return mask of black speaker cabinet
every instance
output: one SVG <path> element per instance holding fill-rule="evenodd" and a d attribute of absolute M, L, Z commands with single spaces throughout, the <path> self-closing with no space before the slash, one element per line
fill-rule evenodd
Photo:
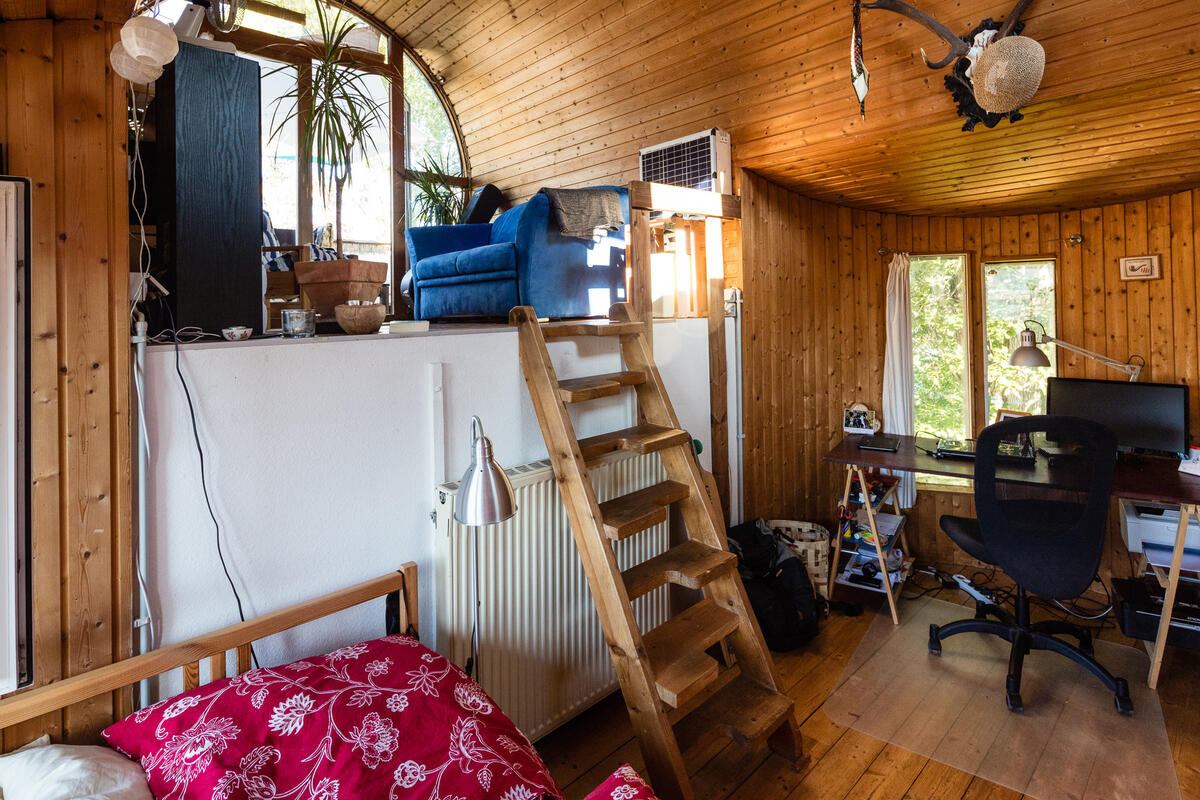
<path fill-rule="evenodd" d="M 163 283 L 170 293 L 166 299 L 178 327 L 195 326 L 214 333 L 227 326 L 246 325 L 261 333 L 263 312 L 263 281 L 261 263 L 261 152 L 260 69 L 256 61 L 194 45 L 181 44 L 179 53 L 157 82 L 154 108 L 157 142 L 155 149 L 157 181 L 153 217 L 157 226 L 158 263 L 165 272 Z M 170 326 L 170 318 L 161 307 L 152 319 L 151 332 Z"/>

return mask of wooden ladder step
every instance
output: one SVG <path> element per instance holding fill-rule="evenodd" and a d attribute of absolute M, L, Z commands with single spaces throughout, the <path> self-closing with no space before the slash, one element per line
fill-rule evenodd
<path fill-rule="evenodd" d="M 678 744 L 685 758 L 698 748 L 705 746 L 715 738 L 724 735 L 743 745 L 758 741 L 774 732 L 792 712 L 794 703 L 790 697 L 760 685 L 743 675 L 739 675 L 679 721 L 674 728 Z"/>
<path fill-rule="evenodd" d="M 588 336 L 613 336 L 639 334 L 643 331 L 642 323 L 625 321 L 615 322 L 604 319 L 595 320 L 579 320 L 544 323 L 540 326 L 544 340 Z"/>
<path fill-rule="evenodd" d="M 623 450 L 640 454 L 648 454 L 673 446 L 691 443 L 691 438 L 687 431 L 645 423 L 630 428 L 586 438 L 578 441 L 581 452 L 585 460 L 590 460 L 614 451 Z"/>
<path fill-rule="evenodd" d="M 668 480 L 599 504 L 604 532 L 610 539 L 620 540 L 658 524 L 667 521 L 667 506 L 688 497 L 689 488 L 684 484 Z"/>
<path fill-rule="evenodd" d="M 645 384 L 646 374 L 640 371 L 624 371 L 600 375 L 563 380 L 558 381 L 559 398 L 568 403 L 580 402 L 619 394 L 623 387 Z"/>
<path fill-rule="evenodd" d="M 678 707 L 709 685 L 717 676 L 719 669 L 717 661 L 703 652 L 708 648 L 736 630 L 741 623 L 738 615 L 719 606 L 711 598 L 706 598 L 644 635 L 644 642 L 660 699 L 669 706 Z"/>
<path fill-rule="evenodd" d="M 628 594 L 631 600 L 644 595 L 667 583 L 671 583 L 693 589 L 700 589 L 714 578 L 736 565 L 736 556 L 731 552 L 714 548 L 697 541 L 688 540 L 622 573 Z"/>

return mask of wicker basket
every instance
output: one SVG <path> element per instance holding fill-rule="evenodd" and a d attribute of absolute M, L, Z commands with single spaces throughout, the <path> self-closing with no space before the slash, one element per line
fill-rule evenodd
<path fill-rule="evenodd" d="M 768 520 L 767 525 L 774 531 L 785 534 L 792 540 L 779 539 L 802 560 L 806 567 L 815 590 L 823 597 L 828 599 L 828 584 L 830 573 L 830 535 L 827 529 L 820 525 L 808 522 L 789 520 Z"/>

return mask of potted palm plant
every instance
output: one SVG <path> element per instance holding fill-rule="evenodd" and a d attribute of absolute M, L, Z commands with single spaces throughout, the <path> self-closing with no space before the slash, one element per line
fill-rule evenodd
<path fill-rule="evenodd" d="M 464 204 L 464 195 L 462 190 L 455 185 L 456 174 L 447 161 L 427 152 L 423 157 L 418 170 L 411 175 L 409 180 L 414 190 L 414 203 L 418 216 L 431 225 L 448 225 L 457 223 L 462 215 Z"/>
<path fill-rule="evenodd" d="M 356 27 L 354 20 L 318 1 L 315 5 L 319 35 L 300 43 L 312 60 L 312 81 L 281 96 L 276 102 L 271 139 L 275 139 L 289 125 L 300 119 L 303 149 L 316 162 L 317 182 L 323 197 L 333 194 L 335 209 L 336 260 L 295 262 L 296 279 L 305 295 L 321 316 L 332 316 L 334 306 L 353 300 L 375 302 L 387 274 L 387 263 L 345 258 L 342 225 L 343 193 L 352 176 L 354 158 L 375 148 L 374 132 L 387 129 L 388 115 L 383 105 L 372 96 L 363 72 L 354 66 L 349 38 Z"/>

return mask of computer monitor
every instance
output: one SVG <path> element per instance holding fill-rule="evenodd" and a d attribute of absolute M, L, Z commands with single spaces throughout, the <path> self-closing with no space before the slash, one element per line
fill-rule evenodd
<path fill-rule="evenodd" d="M 1188 386 L 1179 384 L 1146 383 L 1050 377 L 1047 388 L 1047 414 L 1073 416 L 1102 423 L 1116 434 L 1119 449 L 1186 455 L 1189 446 L 1188 433 Z"/>

